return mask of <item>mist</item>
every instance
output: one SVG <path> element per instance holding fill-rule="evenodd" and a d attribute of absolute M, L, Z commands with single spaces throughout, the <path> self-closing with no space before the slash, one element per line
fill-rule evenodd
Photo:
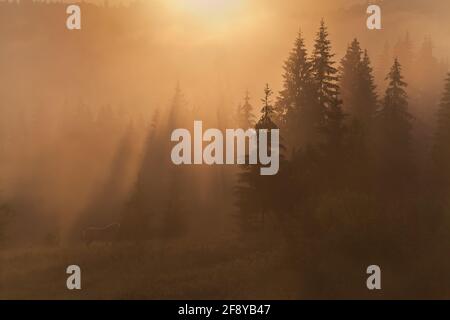
<path fill-rule="evenodd" d="M 6 229 L 7 247 L 46 246 L 68 246 L 82 243 L 83 229 L 115 223 L 123 224 L 123 241 L 148 241 L 164 238 L 190 239 L 205 243 L 212 241 L 226 242 L 240 238 L 240 222 L 235 219 L 240 204 L 235 194 L 241 168 L 237 166 L 174 166 L 170 159 L 170 133 L 177 128 L 192 128 L 194 120 L 202 120 L 207 128 L 237 128 L 236 111 L 248 92 L 254 116 L 259 119 L 265 85 L 269 84 L 276 100 L 283 89 L 283 67 L 300 30 L 310 54 L 322 18 L 328 27 L 335 63 L 339 65 L 354 37 L 371 58 L 377 93 L 382 96 L 388 84 L 385 80 L 395 56 L 400 59 L 406 81 L 411 113 L 418 120 L 413 123 L 414 150 L 420 169 L 430 165 L 429 153 L 436 124 L 436 114 L 444 85 L 450 51 L 450 2 L 445 0 L 422 1 L 416 0 L 377 1 L 382 7 L 382 30 L 367 30 L 367 1 L 260 0 L 230 1 L 229 7 L 201 9 L 187 5 L 181 0 L 109 1 L 86 1 L 80 4 L 82 12 L 82 30 L 70 31 L 66 28 L 66 2 L 22 1 L 0 1 L 0 203 L 8 203 L 14 214 Z M 287 136 L 287 160 L 295 153 Z"/>

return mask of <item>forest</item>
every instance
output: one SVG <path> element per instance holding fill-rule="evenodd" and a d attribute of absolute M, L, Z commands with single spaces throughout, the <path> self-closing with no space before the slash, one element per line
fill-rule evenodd
<path fill-rule="evenodd" d="M 69 37 L 62 46 L 69 56 L 82 56 L 80 68 L 67 67 L 55 58 L 60 52 L 52 37 L 34 36 L 17 43 L 5 36 L 5 50 L 0 49 L 0 85 L 0 233 L 0 298 L 20 297 L 37 298 L 265 298 L 286 299 L 309 298 L 448 298 L 450 293 L 448 270 L 450 263 L 450 78 L 447 56 L 434 50 L 442 40 L 435 41 L 430 33 L 422 37 L 403 29 L 394 42 L 385 41 L 377 51 L 362 44 L 370 41 L 346 33 L 338 45 L 326 15 L 315 17 L 313 33 L 300 30 L 286 35 L 282 61 L 263 60 L 279 73 L 275 78 L 271 73 L 235 90 L 225 81 L 218 90 L 205 72 L 199 71 L 206 81 L 197 83 L 200 94 L 189 94 L 189 77 L 158 80 L 159 69 L 135 62 L 149 60 L 161 66 L 164 53 L 154 53 L 156 43 L 145 43 L 138 31 L 145 20 L 136 19 L 129 35 L 117 20 L 139 16 L 144 4 L 139 2 L 126 6 L 104 8 L 85 3 L 89 16 L 101 9 L 111 13 L 100 17 L 111 24 L 94 36 L 87 31 Z M 179 128 L 190 128 L 196 120 L 223 131 L 230 129 L 280 130 L 280 161 L 277 175 L 261 176 L 261 164 L 177 166 L 171 162 L 172 132 Z M 73 294 L 46 282 L 64 278 L 63 266 L 75 260 L 88 269 L 88 293 Z M 88 227 L 99 227 L 118 222 L 121 228 L 112 246 L 100 243 L 86 247 L 81 236 Z M 53 48 L 29 56 L 25 51 L 15 57 L 24 61 L 36 56 L 37 66 L 24 62 L 26 67 L 9 70 L 7 58 L 27 42 L 40 41 Z M 365 286 L 366 268 L 374 263 L 383 269 L 383 292 L 369 292 Z M 29 10 L 36 13 L 48 7 L 56 11 L 62 4 L 0 3 L 0 20 L 3 10 Z M 118 278 L 106 287 L 100 275 Z M 101 45 L 95 38 L 106 35 L 112 41 Z M 107 82 L 124 74 L 117 88 Z M 147 82 L 142 71 L 155 70 Z M 120 34 L 117 39 L 109 35 L 111 27 Z M 26 34 L 18 22 L 16 33 Z M 116 46 L 109 61 L 109 45 Z M 63 22 L 64 15 L 49 24 Z M 126 66 L 115 70 L 114 63 Z M 24 290 L 36 287 L 37 293 Z"/>

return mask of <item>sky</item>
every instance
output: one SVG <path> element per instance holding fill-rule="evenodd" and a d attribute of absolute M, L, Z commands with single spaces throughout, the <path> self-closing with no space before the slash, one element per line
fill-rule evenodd
<path fill-rule="evenodd" d="M 108 93 L 114 92 L 121 96 L 110 100 L 129 102 L 133 100 L 142 101 L 146 95 L 154 104 L 161 104 L 168 100 L 177 82 L 180 82 L 193 104 L 206 104 L 218 96 L 227 96 L 235 105 L 248 88 L 254 96 L 260 96 L 267 81 L 276 91 L 280 87 L 283 62 L 292 46 L 298 31 L 302 30 L 310 50 L 321 18 L 325 19 L 329 29 L 336 61 L 340 60 L 349 42 L 355 37 L 359 38 L 363 46 L 368 49 L 374 64 L 387 41 L 392 45 L 409 31 L 417 49 L 425 36 L 431 35 L 435 45 L 435 52 L 438 58 L 446 59 L 449 51 L 450 23 L 446 14 L 450 9 L 450 2 L 443 0 L 399 0 L 381 1 L 383 30 L 369 31 L 366 27 L 366 1 L 296 0 L 271 1 L 267 0 L 147 0 L 132 14 L 127 14 L 125 9 L 114 9 L 99 11 L 88 8 L 83 14 L 83 32 L 79 35 L 68 34 L 64 29 L 65 14 L 55 9 L 47 10 L 50 20 L 46 21 L 43 13 L 31 12 L 24 14 L 16 10 L 16 24 L 9 23 L 6 17 L 0 20 L 5 47 L 3 54 L 16 60 L 17 64 L 11 72 L 34 78 L 33 72 L 39 69 L 48 69 L 48 64 L 54 62 L 63 64 L 50 72 L 38 91 L 42 92 L 66 82 L 66 74 L 77 73 L 78 85 L 57 89 L 61 92 L 74 90 L 87 99 L 108 101 Z M 30 60 L 27 54 L 32 54 L 34 59 L 33 68 L 24 69 Z M 111 0 L 110 5 L 137 3 Z M 95 61 L 97 67 L 93 68 L 90 63 Z M 88 86 L 91 79 L 97 83 Z M 100 99 L 99 90 L 103 92 Z"/>

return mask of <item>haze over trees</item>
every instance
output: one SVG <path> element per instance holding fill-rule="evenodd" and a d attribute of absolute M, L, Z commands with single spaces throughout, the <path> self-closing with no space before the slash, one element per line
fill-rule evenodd
<path fill-rule="evenodd" d="M 407 287 L 412 297 L 447 295 L 450 260 L 446 257 L 450 244 L 450 76 L 441 44 L 438 55 L 435 44 L 443 41 L 404 30 L 375 43 L 370 36 L 357 37 L 322 18 L 298 32 L 286 28 L 262 34 L 284 51 L 279 55 L 259 51 L 265 40 L 255 38 L 251 45 L 216 46 L 234 39 L 195 36 L 188 46 L 153 13 L 144 17 L 144 2 L 123 6 L 99 7 L 84 3 L 92 20 L 102 27 L 77 36 L 50 33 L 62 42 L 51 47 L 62 48 L 66 60 L 81 59 L 76 70 L 56 59 L 53 50 L 34 50 L 37 63 L 33 68 L 25 62 L 31 58 L 24 49 L 13 61 L 13 47 L 32 44 L 20 43 L 0 29 L 7 49 L 0 48 L 0 117 L 0 248 L 72 248 L 87 262 L 95 260 L 95 250 L 83 248 L 81 234 L 87 227 L 121 223 L 117 245 L 104 258 L 121 270 L 168 272 L 158 283 L 167 297 L 178 289 L 228 298 L 236 291 L 245 289 L 246 284 L 232 285 L 221 277 L 231 271 L 255 278 L 257 292 L 271 291 L 260 284 L 265 278 L 287 281 L 275 294 L 312 297 L 370 297 L 359 277 L 374 260 L 389 275 L 397 275 L 387 294 L 399 298 Z M 230 128 L 280 130 L 280 170 L 276 176 L 261 176 L 261 165 L 177 166 L 171 162 L 171 132 L 179 127 L 191 130 L 194 120 L 202 120 L 206 128 Z M 196 272 L 210 270 L 208 280 L 198 280 L 200 288 L 191 285 Z M 18 4 L 0 3 L 0 17 L 17 10 Z M 43 4 L 27 4 L 24 13 L 41 12 Z M 148 24 L 150 20 L 163 26 L 160 37 Z M 427 275 L 437 271 L 445 280 L 430 281 Z M 17 74 L 11 71 L 19 59 L 24 65 Z M 18 25 L 17 35 L 29 34 Z M 157 247 L 158 257 L 146 249 Z M 61 4 L 48 4 L 56 12 Z M 60 68 L 70 75 L 62 78 Z M 175 66 L 181 70 L 179 81 Z M 143 283 L 155 283 L 147 277 Z M 351 9 L 341 14 L 351 16 Z M 171 258 L 164 261 L 166 251 Z"/>

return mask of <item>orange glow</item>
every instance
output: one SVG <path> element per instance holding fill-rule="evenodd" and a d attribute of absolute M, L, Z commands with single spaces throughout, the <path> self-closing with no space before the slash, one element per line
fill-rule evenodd
<path fill-rule="evenodd" d="M 195 19 L 211 22 L 218 22 L 220 23 L 229 18 L 241 7 L 243 1 L 235 0 L 171 0 L 171 6 L 176 9 L 183 13 L 188 15 Z"/>

